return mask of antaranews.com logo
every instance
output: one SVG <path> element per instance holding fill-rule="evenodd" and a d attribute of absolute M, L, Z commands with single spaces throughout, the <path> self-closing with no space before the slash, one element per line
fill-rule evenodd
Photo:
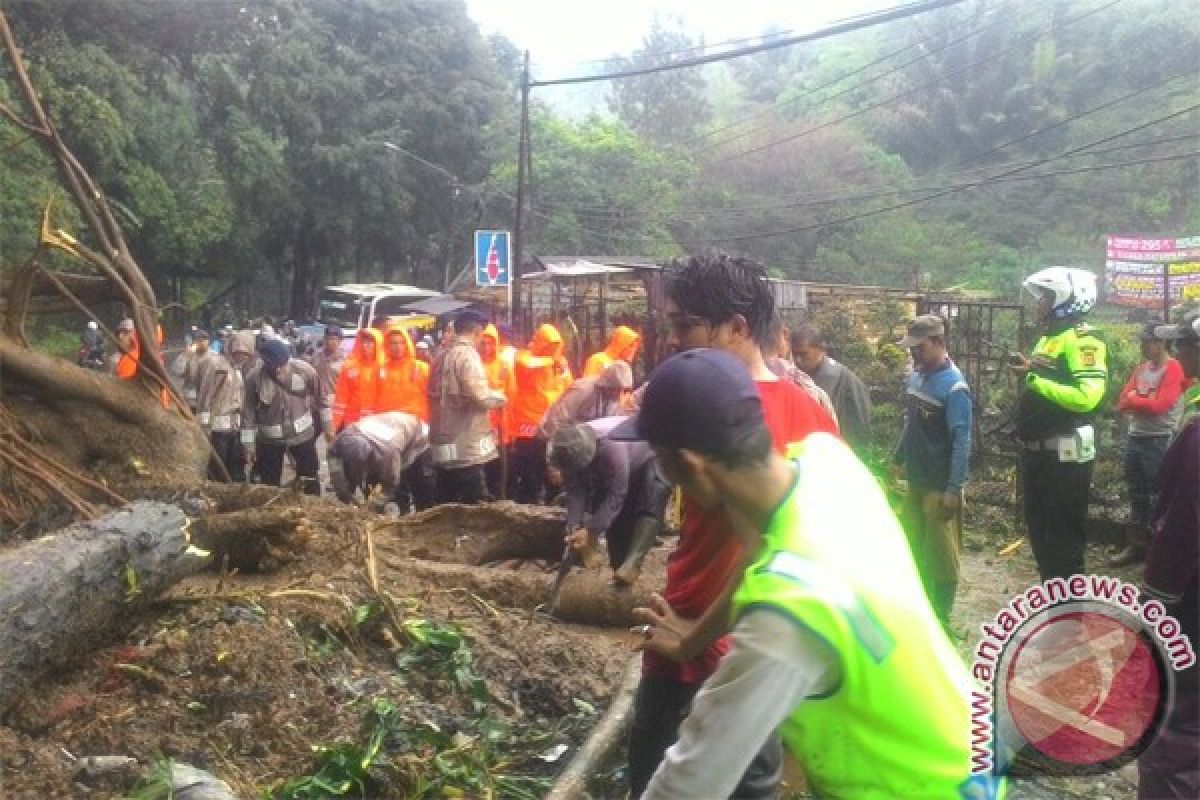
<path fill-rule="evenodd" d="M 972 674 L 978 684 L 971 697 L 972 774 L 995 774 L 1029 771 L 1057 774 L 1086 774 L 1110 771 L 1139 756 L 1157 735 L 1172 700 L 1174 672 L 1188 668 L 1197 661 L 1193 646 L 1160 602 L 1142 597 L 1138 586 L 1107 576 L 1077 576 L 1050 579 L 1019 594 L 987 624 L 981 627 L 982 637 L 973 654 Z"/>

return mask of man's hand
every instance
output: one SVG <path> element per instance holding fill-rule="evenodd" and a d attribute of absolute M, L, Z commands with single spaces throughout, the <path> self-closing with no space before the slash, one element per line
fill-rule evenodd
<path fill-rule="evenodd" d="M 957 513 L 961 507 L 961 492 L 946 491 L 942 493 L 941 508 L 944 516 L 947 518 L 951 517 Z"/>
<path fill-rule="evenodd" d="M 655 592 L 652 596 L 650 608 L 640 607 L 633 610 L 634 617 L 645 624 L 631 628 L 631 632 L 641 637 L 635 649 L 655 652 L 674 661 L 682 663 L 691 660 L 699 654 L 697 649 L 687 641 L 695 623 L 684 619 L 677 615 L 661 595 Z"/>

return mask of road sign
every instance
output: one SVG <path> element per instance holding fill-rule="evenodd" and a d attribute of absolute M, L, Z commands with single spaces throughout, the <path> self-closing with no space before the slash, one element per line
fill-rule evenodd
<path fill-rule="evenodd" d="M 503 287 L 510 285 L 511 269 L 511 260 L 510 233 L 506 231 L 475 231 L 475 264 L 476 282 L 478 286 Z"/>

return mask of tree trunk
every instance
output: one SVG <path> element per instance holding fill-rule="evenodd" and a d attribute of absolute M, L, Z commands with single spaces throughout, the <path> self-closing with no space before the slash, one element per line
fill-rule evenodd
<path fill-rule="evenodd" d="M 135 621 L 135 612 L 149 604 L 160 592 L 203 567 L 207 559 L 189 546 L 185 518 L 179 507 L 156 503 L 137 503 L 96 520 L 74 525 L 0 556 L 0 606 L 5 612 L 0 619 L 0 710 L 4 710 L 41 675 L 51 669 L 64 667 Z"/>

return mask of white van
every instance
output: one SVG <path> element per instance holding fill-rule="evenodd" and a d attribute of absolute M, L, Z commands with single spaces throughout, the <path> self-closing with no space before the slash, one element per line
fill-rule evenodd
<path fill-rule="evenodd" d="M 381 318 L 414 314 L 403 307 L 409 304 L 441 295 L 439 291 L 399 284 L 371 283 L 367 284 L 347 284 L 324 287 L 319 294 L 318 321 L 321 325 L 336 325 L 342 328 L 348 340 L 352 341 L 358 330 L 371 325 L 372 321 Z"/>

